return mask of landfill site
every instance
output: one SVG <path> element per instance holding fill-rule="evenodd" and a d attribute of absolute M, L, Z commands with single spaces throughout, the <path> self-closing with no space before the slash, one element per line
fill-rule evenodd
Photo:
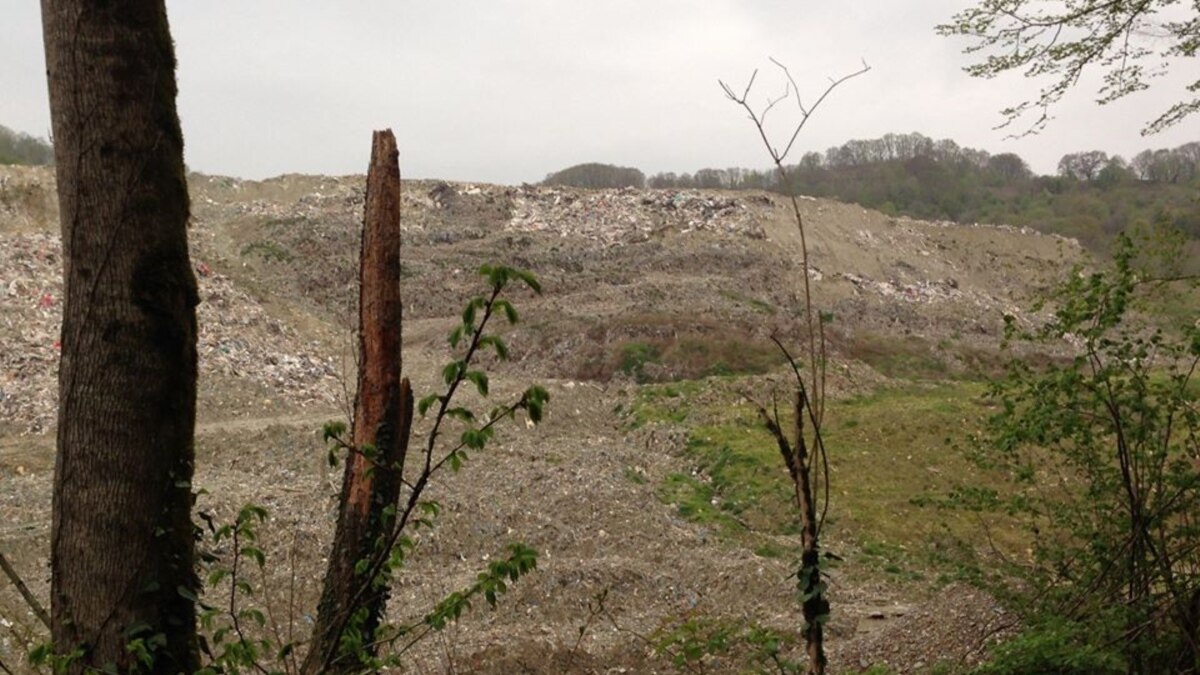
<path fill-rule="evenodd" d="M 667 382 L 701 381 L 703 396 L 769 389 L 791 376 L 770 338 L 799 347 L 804 324 L 801 243 L 789 198 L 772 193 L 705 190 L 589 190 L 544 186 L 404 181 L 402 199 L 403 366 L 418 398 L 437 389 L 463 303 L 484 289 L 476 270 L 489 261 L 531 270 L 544 293 L 514 292 L 520 323 L 504 329 L 511 359 L 486 363 L 497 402 L 540 382 L 552 395 L 543 425 L 508 424 L 457 473 L 440 478 L 431 496 L 444 508 L 435 529 L 424 531 L 390 598 L 389 610 L 398 621 L 413 617 L 465 584 L 512 540 L 539 551 L 538 570 L 514 584 L 495 610 L 479 606 L 454 625 L 412 648 L 410 672 L 665 673 L 690 670 L 656 653 L 646 636 L 685 617 L 751 621 L 795 637 L 803 622 L 792 594 L 794 559 L 758 554 L 681 515 L 658 489 L 668 475 L 690 472 L 685 429 L 665 420 L 635 427 L 626 414 L 641 388 Z M 191 257 L 200 289 L 196 482 L 198 511 L 227 522 L 245 502 L 261 504 L 270 514 L 262 542 L 275 564 L 261 581 L 274 610 L 298 633 L 310 626 L 333 528 L 341 468 L 329 466 L 320 433 L 324 421 L 347 419 L 354 398 L 357 267 L 365 178 L 289 175 L 258 181 L 191 175 Z M 885 348 L 937 365 L 948 378 L 995 361 L 1006 313 L 1028 322 L 1024 308 L 1085 253 L 1074 240 L 1001 226 L 915 221 L 828 200 L 803 197 L 798 200 L 810 253 L 808 280 L 817 307 L 834 318 L 828 329 L 830 396 L 856 396 L 887 386 L 894 376 L 867 357 Z M 52 168 L 0 166 L 0 549 L 37 595 L 47 598 L 63 262 Z M 830 579 L 829 653 L 833 672 L 855 672 L 876 663 L 904 673 L 944 659 L 977 661 L 1003 610 L 978 591 L 955 585 L 915 595 L 848 570 Z M 0 632 L 0 657 L 6 662 L 38 628 L 10 587 L 0 586 Z M 799 535 L 780 534 L 778 546 L 794 550 Z"/>

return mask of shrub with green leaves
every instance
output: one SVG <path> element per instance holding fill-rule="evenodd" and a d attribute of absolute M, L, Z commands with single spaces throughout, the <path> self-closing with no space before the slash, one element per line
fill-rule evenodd
<path fill-rule="evenodd" d="M 1149 315 L 1140 311 L 1173 292 L 1194 300 L 1195 280 L 1171 273 L 1160 261 L 1173 261 L 1173 255 L 1160 256 L 1153 276 L 1138 262 L 1154 251 L 1139 250 L 1127 235 L 1119 236 L 1112 267 L 1089 273 L 1077 269 L 1049 298 L 1054 314 L 1042 327 L 1023 328 L 1009 316 L 1007 338 L 1057 349 L 1069 345 L 1068 357 L 1037 368 L 1014 358 L 1005 377 L 994 385 L 990 395 L 1000 407 L 974 449 L 974 458 L 983 465 L 1004 470 L 1011 479 L 1011 489 L 965 491 L 960 495 L 972 508 L 1003 509 L 1024 519 L 1030 533 L 1030 551 L 1004 558 L 1000 583 L 991 588 L 1026 621 L 1026 633 L 998 657 L 1012 667 L 982 672 L 1193 672 L 1200 667 L 1200 398 L 1194 377 L 1200 360 L 1200 325 L 1195 315 Z"/>
<path fill-rule="evenodd" d="M 482 451 L 493 436 L 495 425 L 523 411 L 534 424 L 542 420 L 549 393 L 539 385 L 532 385 L 513 401 L 482 414 L 456 402 L 456 395 L 465 383 L 473 386 L 481 398 L 489 397 L 489 377 L 477 364 L 482 353 L 489 351 L 502 361 L 509 356 L 504 339 L 487 329 L 493 316 L 501 316 L 512 325 L 519 320 L 517 311 L 504 294 L 517 281 L 536 293 L 542 289 L 534 276 L 525 271 L 498 265 L 484 265 L 480 270 L 489 292 L 469 300 L 448 341 L 455 354 L 442 370 L 445 389 L 421 398 L 417 407 L 422 418 L 432 414 L 429 431 L 416 455 L 394 467 L 382 464 L 382 455 L 371 445 L 356 447 L 349 441 L 345 422 L 326 423 L 323 438 L 331 445 L 327 459 L 334 465 L 347 453 L 359 453 L 373 463 L 371 471 L 402 471 L 405 488 L 397 505 L 386 506 L 383 515 L 388 525 L 374 545 L 372 554 L 356 562 L 354 575 L 361 579 L 361 596 L 369 592 L 385 593 L 416 547 L 415 531 L 433 527 L 441 505 L 422 496 L 433 478 L 444 469 L 459 470 L 468 459 L 468 452 Z M 209 592 L 200 600 L 201 647 L 207 658 L 203 673 L 309 673 L 298 654 L 305 645 L 293 637 L 296 607 L 288 607 L 288 616 L 278 617 L 250 579 L 265 579 L 268 560 L 258 542 L 257 528 L 266 520 L 266 510 L 252 504 L 241 509 L 233 523 L 218 526 L 210 516 L 200 514 L 209 523 L 209 547 L 202 553 Z M 456 621 L 479 600 L 494 608 L 513 582 L 537 568 L 537 552 L 522 543 L 510 543 L 504 555 L 495 557 L 471 584 L 444 597 L 423 614 L 409 621 L 368 627 L 368 609 L 362 606 L 337 628 L 337 649 L 319 660 L 321 672 L 374 672 L 404 665 L 404 657 L 418 641 Z M 154 636 L 132 636 L 129 648 L 143 655 L 148 668 L 153 664 Z M 456 424 L 459 428 L 457 438 L 446 431 Z"/>

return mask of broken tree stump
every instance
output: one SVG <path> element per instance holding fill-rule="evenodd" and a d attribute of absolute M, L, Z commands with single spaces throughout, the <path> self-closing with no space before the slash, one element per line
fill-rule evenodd
<path fill-rule="evenodd" d="M 401 296 L 400 177 L 397 145 L 391 130 L 374 132 L 367 183 L 360 260 L 359 341 L 360 356 L 351 440 L 354 448 L 346 458 L 337 525 L 310 648 L 302 669 L 303 673 L 356 672 L 361 669 L 358 659 L 337 656 L 343 634 L 352 623 L 367 654 L 373 654 L 372 640 L 384 610 L 389 589 L 386 584 L 375 585 L 360 569 L 376 567 L 361 563 L 388 553 L 381 550 L 394 528 L 394 509 L 400 495 L 402 472 L 412 420 L 412 394 L 407 379 L 402 379 Z M 365 617 L 350 619 L 358 611 L 365 610 Z"/>

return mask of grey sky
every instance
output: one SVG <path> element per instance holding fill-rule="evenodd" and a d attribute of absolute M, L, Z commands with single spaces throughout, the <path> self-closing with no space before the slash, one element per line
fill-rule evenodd
<path fill-rule="evenodd" d="M 968 4 L 968 0 L 885 0 L 833 3 L 826 0 L 560 0 L 382 1 L 183 0 L 167 3 L 179 61 L 180 110 L 189 167 L 203 172 L 258 178 L 290 172 L 339 174 L 365 171 L 371 130 L 391 126 L 399 139 L 402 170 L 407 177 L 518 183 L 579 162 L 597 161 L 637 167 L 648 173 L 769 164 L 750 124 L 718 90 L 718 77 L 740 86 L 759 67 L 758 99 L 782 93 L 782 82 L 767 57 L 787 63 L 810 101 L 830 78 L 851 72 L 865 60 L 873 70 L 836 91 L 806 127 L 797 151 L 822 150 L 850 139 L 913 131 L 996 152 L 1018 152 L 1041 173 L 1052 173 L 1061 154 L 1096 148 L 1129 156 L 1148 147 L 1170 147 L 1200 138 L 1200 117 L 1149 139 L 1138 135 L 1142 125 L 1183 95 L 1184 72 L 1161 78 L 1150 91 L 1101 108 L 1093 103 L 1095 87 L 1084 82 L 1055 113 L 1057 120 L 1041 135 L 1014 141 L 992 128 L 1002 120 L 998 111 L 1034 94 L 1035 87 L 1018 76 L 981 81 L 963 74 L 962 42 L 935 36 L 932 27 Z M 38 2 L 0 0 L 0 124 L 45 136 L 49 123 Z"/>

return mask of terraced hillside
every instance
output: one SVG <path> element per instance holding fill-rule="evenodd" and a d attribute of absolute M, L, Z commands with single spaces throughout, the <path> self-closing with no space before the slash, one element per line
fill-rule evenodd
<path fill-rule="evenodd" d="M 788 576 L 798 539 L 780 486 L 785 479 L 745 407 L 744 393 L 765 399 L 787 379 L 768 336 L 800 341 L 800 241 L 787 204 L 777 194 L 688 190 L 602 191 L 410 181 L 404 187 L 405 364 L 419 395 L 432 390 L 449 351 L 445 338 L 465 300 L 480 287 L 474 270 L 490 260 L 531 269 L 546 293 L 515 298 L 523 319 L 507 337 L 514 359 L 491 367 L 495 399 L 542 381 L 553 394 L 546 425 L 503 430 L 494 446 L 436 488 L 444 512 L 399 583 L 390 606 L 397 617 L 418 617 L 446 592 L 459 588 L 510 541 L 524 541 L 541 552 L 538 572 L 517 584 L 497 611 L 479 611 L 412 651 L 415 672 L 674 672 L 682 667 L 649 647 L 666 636 L 756 622 L 796 639 L 800 623 Z M 803 199 L 817 304 L 836 316 L 830 330 L 835 501 L 827 545 L 846 560 L 833 570 L 830 650 L 839 673 L 885 663 L 904 671 L 980 657 L 980 641 L 1004 615 L 986 597 L 958 586 L 942 587 L 924 546 L 942 530 L 973 527 L 912 505 L 913 495 L 943 489 L 966 468 L 941 442 L 980 418 L 976 380 L 995 369 L 1002 313 L 1015 313 L 1083 253 L 1074 241 L 1001 227 L 917 222 L 830 201 Z M 323 421 L 345 416 L 354 359 L 350 349 L 363 177 L 284 176 L 262 182 L 195 175 L 192 179 L 192 254 L 201 287 L 201 370 L 197 483 L 207 490 L 196 507 L 221 521 L 251 500 L 269 509 L 267 595 L 280 622 L 301 634 L 308 628 L 331 531 L 339 470 L 329 468 L 317 434 Z M 61 261 L 51 173 L 43 169 L 0 167 L 0 548 L 45 596 Z M 8 586 L 0 588 L 0 658 L 7 664 L 36 627 Z M 706 663 L 710 673 L 734 669 L 746 655 L 735 649 Z"/>

